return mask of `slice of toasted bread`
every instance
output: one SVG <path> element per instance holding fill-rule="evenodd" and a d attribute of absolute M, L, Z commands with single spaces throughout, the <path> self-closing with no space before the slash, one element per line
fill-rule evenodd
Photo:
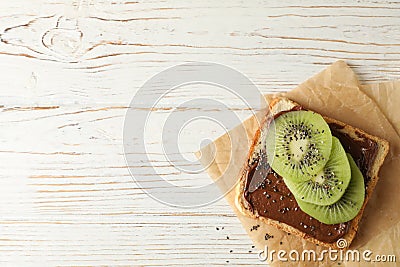
<path fill-rule="evenodd" d="M 327 243 L 315 238 L 300 230 L 287 224 L 284 220 L 280 221 L 261 216 L 254 210 L 244 197 L 246 186 L 247 175 L 250 169 L 251 164 L 258 154 L 263 144 L 263 137 L 268 125 L 267 119 L 261 125 L 260 129 L 256 133 L 245 164 L 240 173 L 239 181 L 236 190 L 236 204 L 239 210 L 246 216 L 260 220 L 277 228 L 292 234 L 296 235 L 316 244 L 333 248 L 343 248 L 337 246 L 336 241 L 332 243 Z M 356 234 L 359 222 L 361 218 L 366 205 L 373 191 L 378 180 L 378 172 L 384 161 L 389 149 L 389 145 L 387 141 L 375 136 L 370 135 L 359 129 L 351 126 L 339 121 L 326 117 L 323 118 L 329 123 L 333 123 L 341 127 L 339 131 L 346 134 L 356 141 L 362 138 L 375 142 L 378 148 L 374 160 L 369 168 L 368 175 L 369 179 L 364 202 L 360 211 L 356 217 L 349 222 L 347 233 L 340 238 L 347 240 L 347 246 L 349 246 Z M 273 99 L 270 103 L 270 111 L 273 116 L 279 113 L 292 110 L 300 105 L 286 98 L 281 97 Z"/>

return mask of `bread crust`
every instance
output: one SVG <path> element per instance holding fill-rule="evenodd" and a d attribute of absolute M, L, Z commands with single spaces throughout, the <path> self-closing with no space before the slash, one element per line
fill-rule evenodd
<path fill-rule="evenodd" d="M 253 158 L 256 147 L 260 140 L 262 132 L 266 125 L 267 121 L 266 118 L 261 124 L 259 129 L 256 132 L 245 163 L 240 172 L 240 176 L 239 181 L 236 187 L 236 194 L 235 203 L 239 211 L 246 216 L 259 220 L 270 225 L 272 225 L 283 231 L 296 235 L 316 244 L 335 249 L 346 249 L 337 246 L 336 242 L 332 243 L 323 242 L 285 223 L 258 215 L 257 212 L 252 210 L 248 203 L 244 198 L 244 194 L 246 183 L 247 174 L 250 169 L 251 159 Z M 331 118 L 323 116 L 328 123 L 334 123 L 344 128 L 339 130 L 352 136 L 362 136 L 374 141 L 378 144 L 378 151 L 373 165 L 370 169 L 368 174 L 371 179 L 367 188 L 363 205 L 357 216 L 350 221 L 348 232 L 341 238 L 347 240 L 347 247 L 349 247 L 357 232 L 358 226 L 367 203 L 370 198 L 379 179 L 378 174 L 379 170 L 382 165 L 389 150 L 389 143 L 385 140 L 375 136 L 373 136 L 359 129 L 352 126 Z M 300 105 L 284 97 L 276 97 L 270 103 L 270 112 L 274 115 L 282 111 L 289 110 Z"/>

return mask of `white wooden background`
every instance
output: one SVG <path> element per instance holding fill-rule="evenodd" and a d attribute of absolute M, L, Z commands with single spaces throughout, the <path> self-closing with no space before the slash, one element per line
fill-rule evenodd
<path fill-rule="evenodd" d="M 132 181 L 123 158 L 122 129 L 126 108 L 137 89 L 149 78 L 168 67 L 184 62 L 207 61 L 225 64 L 245 73 L 263 92 L 288 90 L 336 60 L 345 59 L 357 72 L 363 82 L 400 78 L 400 2 L 367 0 L 351 1 L 207 1 L 53 0 L 16 0 L 0 2 L 0 266 L 57 265 L 207 265 L 260 265 L 250 240 L 224 199 L 203 208 L 181 209 L 165 206 L 148 197 Z M 190 184 L 196 181 L 183 174 L 170 171 L 168 164 L 161 158 L 155 162 L 159 172 L 179 183 Z M 191 93 L 183 91 L 174 98 L 191 98 Z M 196 182 L 209 183 L 209 178 L 204 173 Z M 221 132 L 212 128 L 208 133 L 213 139 Z M 174 99 L 164 105 L 174 107 Z M 199 147 L 191 147 L 189 141 L 187 149 L 193 151 Z M 191 133 L 195 136 L 198 131 L 194 128 Z"/>

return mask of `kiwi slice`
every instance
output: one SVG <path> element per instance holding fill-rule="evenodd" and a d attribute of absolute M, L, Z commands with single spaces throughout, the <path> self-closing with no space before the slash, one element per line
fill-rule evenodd
<path fill-rule="evenodd" d="M 347 158 L 346 153 L 340 142 L 336 137 L 332 137 L 332 147 L 330 156 L 326 164 L 320 172 L 311 176 L 308 181 L 298 181 L 294 182 L 289 179 L 284 178 L 285 183 L 295 197 L 307 202 L 320 205 L 330 205 L 338 201 L 343 195 L 350 182 L 351 176 L 351 171 L 348 159 Z"/>
<path fill-rule="evenodd" d="M 310 176 L 319 173 L 325 165 L 329 158 L 332 144 L 332 136 L 328 125 L 320 114 L 310 111 L 299 110 L 301 111 L 293 111 L 285 113 L 276 118 L 266 135 L 266 147 L 268 160 L 273 170 L 281 176 L 293 181 L 308 180 Z"/>
<path fill-rule="evenodd" d="M 328 224 L 334 224 L 346 222 L 352 220 L 359 212 L 364 202 L 365 194 L 364 177 L 351 156 L 347 153 L 348 160 L 350 164 L 351 172 L 351 179 L 349 185 L 344 194 L 337 202 L 331 205 L 322 206 L 306 202 L 296 199 L 301 210 L 311 216 L 323 223 Z"/>

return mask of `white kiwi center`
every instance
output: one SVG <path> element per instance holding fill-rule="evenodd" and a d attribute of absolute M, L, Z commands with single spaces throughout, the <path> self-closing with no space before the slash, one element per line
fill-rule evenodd
<path fill-rule="evenodd" d="M 294 161 L 299 162 L 302 160 L 307 151 L 309 143 L 309 140 L 307 139 L 299 139 L 297 140 L 292 140 L 289 145 L 289 148 L 292 154 L 293 158 Z"/>
<path fill-rule="evenodd" d="M 324 184 L 325 180 L 325 177 L 324 170 L 322 170 L 315 176 L 314 181 L 315 182 L 319 184 Z"/>

